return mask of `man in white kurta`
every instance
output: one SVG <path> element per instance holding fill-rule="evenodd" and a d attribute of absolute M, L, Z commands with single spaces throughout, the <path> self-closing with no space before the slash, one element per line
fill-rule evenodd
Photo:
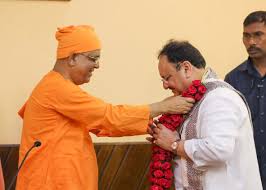
<path fill-rule="evenodd" d="M 197 118 L 196 126 L 198 138 L 184 141 L 184 149 L 189 158 L 192 160 L 194 168 L 203 171 L 202 180 L 202 185 L 204 190 L 262 190 L 254 143 L 252 127 L 248 110 L 242 98 L 234 91 L 228 88 L 218 87 L 207 94 L 200 105 Z M 183 173 L 186 166 L 182 164 L 182 160 L 178 156 L 175 160 L 176 163 L 174 172 L 175 176 L 175 184 L 176 190 L 184 190 L 184 177 Z M 185 128 L 190 119 L 189 117 L 182 126 Z M 185 139 L 184 133 L 181 134 L 181 139 Z M 203 82 L 207 83 L 214 80 L 210 79 Z"/>
<path fill-rule="evenodd" d="M 210 69 L 205 69 L 206 64 L 204 58 L 198 50 L 188 42 L 180 41 L 169 41 L 159 53 L 159 71 L 162 78 L 164 89 L 170 89 L 175 95 L 179 95 L 191 85 L 193 80 L 200 80 L 205 84 L 207 91 L 201 101 L 196 103 L 188 118 L 184 122 L 182 126 L 179 130 L 173 132 L 160 124 L 155 127 L 152 132 L 154 143 L 163 148 L 172 152 L 176 155 L 174 169 L 175 186 L 176 190 L 262 190 L 262 188 L 254 144 L 252 123 L 250 117 L 249 110 L 244 100 L 239 93 L 228 84 L 222 81 L 217 79 L 215 73 Z"/>

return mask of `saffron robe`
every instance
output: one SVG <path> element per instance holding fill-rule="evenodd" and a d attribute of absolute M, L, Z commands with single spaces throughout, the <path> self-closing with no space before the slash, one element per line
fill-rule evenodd
<path fill-rule="evenodd" d="M 97 161 L 92 140 L 88 132 L 92 132 L 98 136 L 124 136 L 145 134 L 149 120 L 150 109 L 147 105 L 136 106 L 122 105 L 114 106 L 94 97 L 83 91 L 80 87 L 65 79 L 57 72 L 51 71 L 43 78 L 35 88 L 27 101 L 18 113 L 23 119 L 23 128 L 19 153 L 19 164 L 36 139 L 41 141 L 42 145 L 32 150 L 29 155 L 19 173 L 17 181 L 17 190 L 54 190 L 58 189 L 69 190 L 98 190 L 98 174 Z"/>

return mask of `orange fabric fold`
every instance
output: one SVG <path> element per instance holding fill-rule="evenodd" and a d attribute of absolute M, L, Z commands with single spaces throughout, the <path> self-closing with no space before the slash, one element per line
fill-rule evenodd
<path fill-rule="evenodd" d="M 24 118 L 24 114 L 26 106 L 26 103 L 25 103 L 18 112 L 18 115 L 23 119 Z"/>
<path fill-rule="evenodd" d="M 55 35 L 58 42 L 57 53 L 57 59 L 65 58 L 71 55 L 71 54 L 78 53 L 86 52 L 100 49 L 101 47 L 100 41 L 97 35 L 92 27 L 87 25 L 81 25 L 77 26 L 70 26 L 59 28 Z"/>

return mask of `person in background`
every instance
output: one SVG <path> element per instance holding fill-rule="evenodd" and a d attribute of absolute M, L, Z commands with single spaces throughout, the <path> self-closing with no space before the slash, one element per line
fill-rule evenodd
<path fill-rule="evenodd" d="M 144 105 L 113 105 L 93 96 L 82 90 L 79 86 L 90 81 L 94 70 L 99 68 L 99 62 L 101 46 L 99 39 L 93 28 L 87 25 L 71 26 L 59 28 L 56 34 L 56 39 L 58 40 L 57 59 L 53 69 L 44 76 L 34 89 L 26 102 L 19 112 L 19 114 L 23 119 L 23 125 L 21 141 L 19 152 L 19 164 L 27 152 L 37 139 L 41 142 L 41 146 L 32 150 L 20 171 L 18 175 L 16 190 L 23 190 L 94 190 L 98 190 L 98 174 L 97 161 L 92 140 L 89 134 L 90 131 L 98 136 L 105 136 L 112 137 L 145 134 L 150 119 L 164 113 L 187 113 L 193 105 L 193 100 L 180 97 L 170 97 L 160 102 Z"/>
<path fill-rule="evenodd" d="M 225 80 L 244 95 L 248 103 L 251 112 L 253 125 L 255 142 L 257 155 L 263 187 L 266 189 L 266 11 L 256 11 L 249 14 L 245 19 L 243 25 L 243 42 L 249 55 L 248 59 L 234 69 L 226 75 Z"/>

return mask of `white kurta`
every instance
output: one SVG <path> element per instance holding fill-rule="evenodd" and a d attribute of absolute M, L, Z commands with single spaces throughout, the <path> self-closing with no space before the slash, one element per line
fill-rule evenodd
<path fill-rule="evenodd" d="M 203 190 L 262 190 L 262 188 L 255 149 L 252 127 L 248 111 L 245 104 L 239 95 L 235 92 L 227 88 L 217 88 L 208 93 L 200 106 L 198 115 L 197 128 L 198 139 L 193 139 L 185 141 L 184 147 L 187 154 L 194 163 L 194 167 L 204 171 L 203 178 Z M 175 182 L 176 190 L 183 190 L 182 181 L 182 173 L 183 167 L 180 159 L 176 158 L 175 175 Z M 186 125 L 188 120 L 183 124 Z"/>

